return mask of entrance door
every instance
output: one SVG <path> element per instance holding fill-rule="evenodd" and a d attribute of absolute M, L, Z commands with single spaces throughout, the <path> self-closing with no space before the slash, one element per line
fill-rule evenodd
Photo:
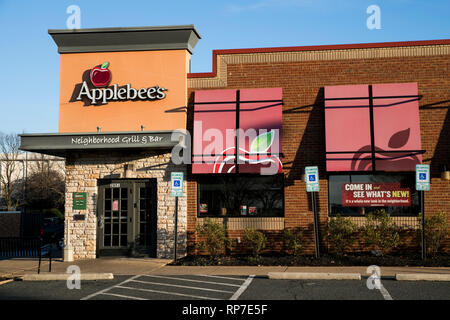
<path fill-rule="evenodd" d="M 138 179 L 132 180 L 116 179 L 118 180 L 98 180 L 98 203 L 97 252 L 99 256 L 112 255 L 129 255 L 133 256 L 146 255 L 156 258 L 156 180 L 146 180 Z"/>

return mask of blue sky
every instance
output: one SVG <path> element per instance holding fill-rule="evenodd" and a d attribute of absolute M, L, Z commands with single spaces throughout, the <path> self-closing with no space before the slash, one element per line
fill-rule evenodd
<path fill-rule="evenodd" d="M 0 30 L 1 34 L 0 67 L 1 118 L 0 133 L 30 133 L 57 132 L 59 101 L 59 57 L 56 46 L 47 32 L 48 29 L 65 29 L 68 16 L 66 10 L 69 5 L 78 5 L 81 10 L 81 28 L 145 26 L 194 24 L 202 36 L 192 58 L 192 72 L 211 72 L 212 49 L 222 49 L 357 43 L 441 39 L 450 38 L 450 0 L 421 1 L 405 0 L 376 1 L 356 0 L 235 0 L 145 1 L 131 0 L 123 1 L 87 0 L 71 1 L 55 0 L 24 1 L 18 0 L 0 0 Z M 381 29 L 368 30 L 366 20 L 371 15 L 366 13 L 366 8 L 373 4 L 378 5 L 381 11 Z"/>

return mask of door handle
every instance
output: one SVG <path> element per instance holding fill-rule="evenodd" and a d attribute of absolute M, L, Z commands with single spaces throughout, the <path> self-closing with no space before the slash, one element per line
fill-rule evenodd
<path fill-rule="evenodd" d="M 104 218 L 102 215 L 99 219 L 98 224 L 99 229 L 103 229 L 104 225 Z"/>

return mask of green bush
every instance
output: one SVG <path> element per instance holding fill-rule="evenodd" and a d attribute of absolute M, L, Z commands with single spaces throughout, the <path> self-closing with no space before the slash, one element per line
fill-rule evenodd
<path fill-rule="evenodd" d="M 448 223 L 447 216 L 444 212 L 440 212 L 439 214 L 428 217 L 425 218 L 425 236 L 427 252 L 433 256 L 437 254 L 448 234 Z M 420 227 L 421 225 L 421 214 L 418 218 L 419 222 Z M 420 238 L 421 229 L 419 229 L 419 240 Z"/>
<path fill-rule="evenodd" d="M 397 247 L 400 243 L 400 238 L 399 234 L 398 229 L 393 220 L 387 212 L 383 209 L 368 213 L 366 223 L 363 229 L 363 236 L 368 245 L 373 245 L 380 251 L 381 255 L 383 255 L 392 249 Z"/>
<path fill-rule="evenodd" d="M 283 239 L 283 244 L 286 249 L 292 252 L 295 256 L 299 255 L 303 246 L 302 241 L 303 243 L 303 234 L 301 231 L 297 231 L 293 229 L 286 229 L 284 230 Z"/>
<path fill-rule="evenodd" d="M 203 224 L 198 224 L 196 228 L 197 233 L 199 237 L 203 239 L 197 245 L 198 248 L 202 250 L 206 249 L 210 255 L 213 260 L 225 249 L 230 247 L 231 242 L 227 234 L 227 230 L 223 224 L 218 222 L 215 222 L 208 218 L 206 218 Z"/>
<path fill-rule="evenodd" d="M 261 250 L 262 250 L 266 247 L 267 239 L 265 235 L 260 231 L 255 230 L 250 228 L 249 228 L 244 231 L 244 239 L 247 243 L 252 249 L 254 257 L 258 257 Z"/>
<path fill-rule="evenodd" d="M 326 232 L 327 239 L 332 248 L 335 253 L 339 255 L 343 255 L 347 249 L 352 245 L 355 240 L 355 236 L 354 234 L 357 230 L 357 225 L 349 218 L 345 218 L 339 215 L 334 218 L 331 218 L 328 224 Z"/>

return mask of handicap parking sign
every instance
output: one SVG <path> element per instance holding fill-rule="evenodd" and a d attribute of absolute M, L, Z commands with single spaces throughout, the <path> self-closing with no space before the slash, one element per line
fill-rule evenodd
<path fill-rule="evenodd" d="M 172 172 L 171 175 L 171 196 L 173 196 L 178 197 L 183 196 L 183 172 Z"/>
<path fill-rule="evenodd" d="M 307 166 L 309 167 L 305 167 L 306 182 L 307 192 L 317 192 L 320 190 L 318 178 L 318 167 L 316 166 Z"/>
<path fill-rule="evenodd" d="M 421 191 L 429 191 L 430 189 L 430 166 L 428 165 L 416 165 L 416 190 Z"/>

